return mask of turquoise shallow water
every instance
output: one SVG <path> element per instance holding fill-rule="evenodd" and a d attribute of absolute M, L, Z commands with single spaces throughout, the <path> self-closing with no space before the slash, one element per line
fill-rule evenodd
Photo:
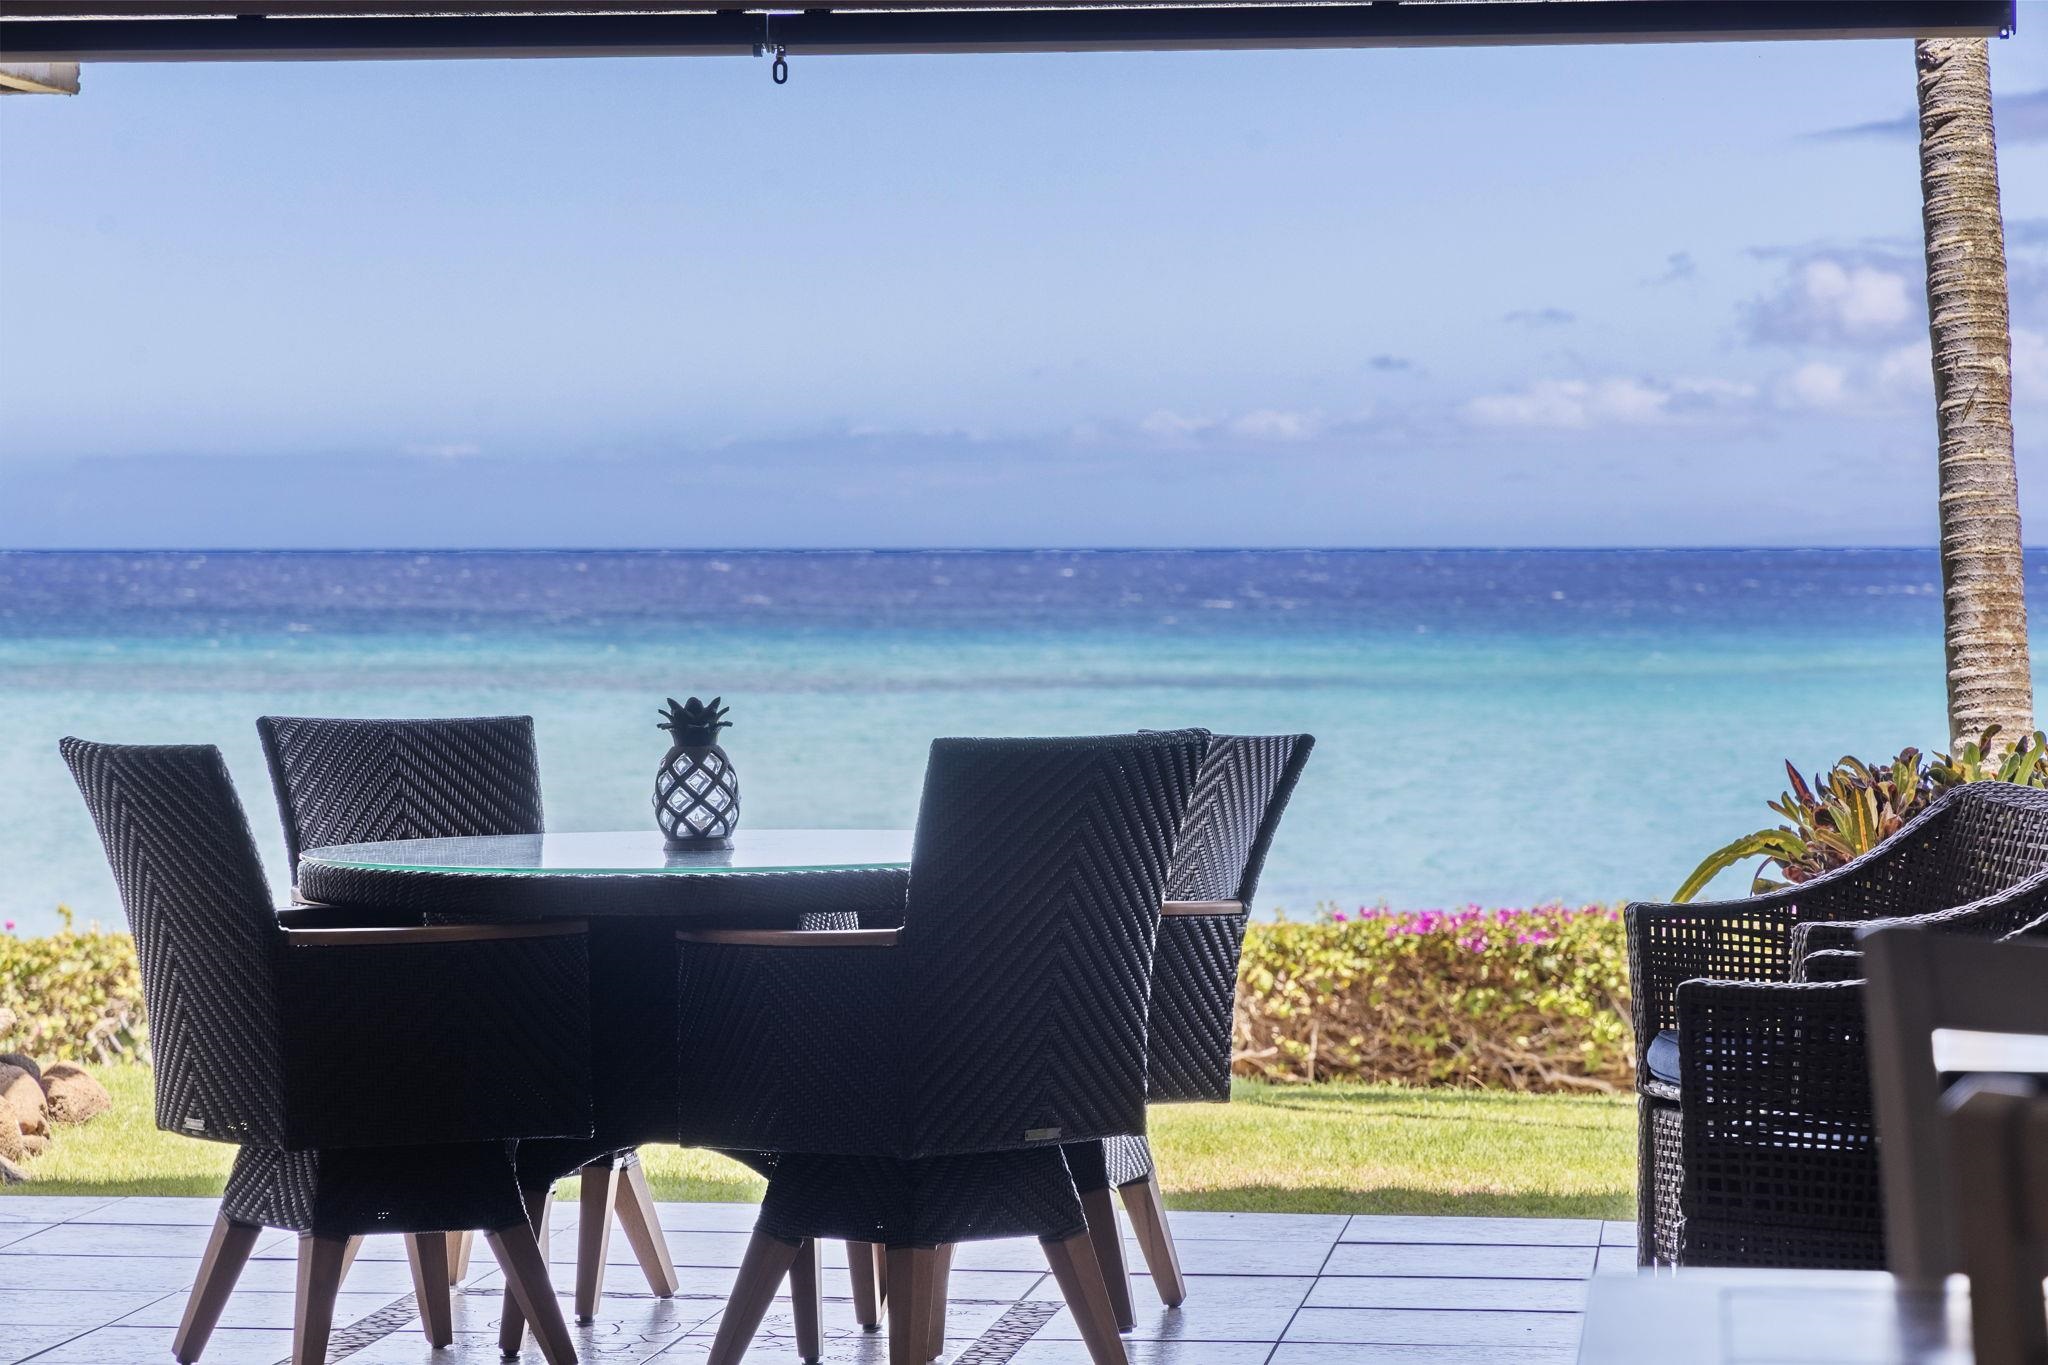
<path fill-rule="evenodd" d="M 88 919 L 119 920 L 112 884 L 54 746 L 59 736 L 218 743 L 226 751 L 274 876 L 283 860 L 252 721 L 262 712 L 411 715 L 529 712 L 537 719 L 551 829 L 636 828 L 664 745 L 654 715 L 663 696 L 722 693 L 734 709 L 729 746 L 742 777 L 746 820 L 760 826 L 900 827 L 913 821 L 925 745 L 940 734 L 1079 733 L 1197 724 L 1228 731 L 1310 730 L 1319 744 L 1270 861 L 1260 907 L 1306 914 L 1321 900 L 1408 906 L 1665 895 L 1705 851 L 1765 821 L 1787 756 L 1804 766 L 1943 739 L 1938 567 L 1925 551 L 854 555 L 0 555 L 0 913 L 31 933 L 52 927 L 60 900 Z"/>

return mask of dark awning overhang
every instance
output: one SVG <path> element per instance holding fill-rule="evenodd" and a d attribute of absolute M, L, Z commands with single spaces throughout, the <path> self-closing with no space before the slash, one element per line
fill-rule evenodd
<path fill-rule="evenodd" d="M 388 3 L 135 3 L 130 0 L 85 0 L 71 4 L 0 0 L 0 59 L 15 62 L 366 60 L 526 57 L 740 55 L 766 43 L 812 55 L 1379 47 L 1997 36 L 2014 30 L 2016 0 L 1382 0 L 1378 3 L 1091 3 L 1087 0 L 1013 0 L 1007 5 L 880 3 L 788 4 L 769 9 L 693 8 L 622 0 L 593 4 L 507 3 L 415 5 Z"/>

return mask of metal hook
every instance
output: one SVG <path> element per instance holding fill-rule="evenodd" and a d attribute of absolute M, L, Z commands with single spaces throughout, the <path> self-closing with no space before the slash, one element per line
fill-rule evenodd
<path fill-rule="evenodd" d="M 775 56 L 771 69 L 771 75 L 774 83 L 778 85 L 786 84 L 789 76 L 789 71 L 785 48 L 778 45 L 775 49 Z"/>

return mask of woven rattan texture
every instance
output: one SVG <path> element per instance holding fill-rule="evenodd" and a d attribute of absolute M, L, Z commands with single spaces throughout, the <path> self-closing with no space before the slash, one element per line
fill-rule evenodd
<path fill-rule="evenodd" d="M 1153 950 L 1168 866 L 1205 745 L 1200 736 L 1163 734 L 1085 739 L 938 740 L 932 745 L 914 848 L 903 948 L 907 979 L 918 987 L 904 999 L 904 1058 L 911 1112 L 907 1154 L 923 1156 L 1144 1132 L 1147 1027 Z"/>
<path fill-rule="evenodd" d="M 680 1037 L 672 1132 L 682 1144 L 764 1151 L 896 1154 L 902 1150 L 904 1130 L 899 1068 L 903 960 L 900 948 L 773 948 L 685 943 L 681 945 L 679 1001 Z"/>
<path fill-rule="evenodd" d="M 640 917 L 591 920 L 588 933 L 593 989 L 590 994 L 592 1137 L 585 1139 L 523 1141 L 517 1156 L 522 1183 L 531 1186 L 559 1179 L 601 1156 L 617 1154 L 645 1142 L 674 1142 L 677 1086 L 675 1040 L 677 1028 L 674 924 Z"/>
<path fill-rule="evenodd" d="M 1852 947 L 1859 928 L 1900 921 L 1977 935 L 2007 935 L 2048 914 L 2048 791 L 1997 782 L 1955 787 L 1879 847 L 1838 869 L 1781 891 L 1742 900 L 1696 905 L 1631 905 L 1627 912 L 1640 1091 L 1675 1101 L 1679 1096 L 1650 1079 L 1641 1053 L 1661 1029 L 1679 1028 L 1686 1080 L 1682 1107 L 1651 1105 L 1639 1137 L 1646 1252 L 1688 1263 L 1836 1267 L 1882 1265 L 1882 1244 L 1855 961 L 1835 954 Z M 1717 1002 L 1720 1032 L 1703 1040 L 1680 1025 L 1681 997 Z M 1665 1204 L 1665 1181 L 1676 1160 L 1683 1219 Z M 1681 1124 L 1684 1138 L 1673 1153 L 1665 1127 Z M 1706 1092 L 1694 1090 L 1694 1067 L 1704 1068 Z"/>
<path fill-rule="evenodd" d="M 1315 741 L 1308 735 L 1254 736 L 1211 735 L 1167 877 L 1168 900 L 1237 900 L 1251 902 L 1274 834 Z"/>
<path fill-rule="evenodd" d="M 1191 1101 L 1226 1102 L 1230 1096 L 1232 1029 L 1238 966 L 1248 919 L 1247 915 L 1164 916 L 1160 921 L 1148 1031 L 1148 1098 L 1156 1102 Z"/>
<path fill-rule="evenodd" d="M 512 1226 L 524 1220 L 524 1205 L 514 1176 L 511 1143 L 289 1153 L 247 1146 L 239 1152 L 224 1193 L 223 1211 L 231 1220 L 329 1236 L 430 1231 L 491 1230 Z"/>
<path fill-rule="evenodd" d="M 1210 739 L 1168 875 L 1168 900 L 1238 900 L 1249 909 L 1268 848 L 1314 742 L 1311 736 L 1214 736 Z M 1230 1081 L 1231 1030 L 1238 967 L 1247 916 L 1165 916 L 1159 926 L 1149 1024 L 1149 1098 L 1155 1101 L 1228 1101 Z"/>
<path fill-rule="evenodd" d="M 1639 1100 L 1640 1145 L 1639 1156 L 1638 1247 L 1640 1264 L 1676 1264 L 1679 1246 L 1681 1181 L 1683 1177 L 1681 1116 L 1678 1104 L 1645 1096 Z"/>
<path fill-rule="evenodd" d="M 1084 1143 L 1067 1144 L 1063 1149 L 1075 1186 L 1084 1193 L 1125 1185 L 1145 1179 L 1153 1173 L 1154 1167 L 1148 1140 L 1143 1137 L 1119 1137 Z"/>
<path fill-rule="evenodd" d="M 303 848 L 398 839 L 537 833 L 543 829 L 538 760 L 530 716 L 422 720 L 340 719 L 268 716 L 258 720 L 294 876 Z"/>
<path fill-rule="evenodd" d="M 1790 934 L 1794 962 L 1802 962 L 1809 954 L 1838 950 L 1854 950 L 1857 936 L 1871 929 L 1904 925 L 1970 936 L 1996 938 L 2018 932 L 2048 914 L 2048 870 L 2037 871 L 2017 884 L 1955 908 L 1913 915 L 1861 921 L 1807 923 L 1794 926 Z"/>
<path fill-rule="evenodd" d="M 294 946 L 278 927 L 248 825 L 218 751 L 209 746 L 107 746 L 67 738 L 62 747 L 100 831 L 138 942 L 155 1051 L 159 1126 L 194 1135 L 242 1142 L 223 1207 L 233 1220 L 329 1234 L 504 1227 L 523 1218 L 508 1138 L 588 1129 L 587 961 L 581 935 L 465 944 Z M 361 1087 L 344 1083 L 395 1059 L 416 1078 L 401 1109 L 364 1103 Z M 486 1140 L 443 1146 L 414 1145 L 453 1135 Z"/>
<path fill-rule="evenodd" d="M 1864 972 L 1862 953 L 1851 950 L 1825 950 L 1803 954 L 1799 957 L 1797 980 L 1809 983 L 1840 982 L 1862 979 Z"/>
<path fill-rule="evenodd" d="M 472 1142 L 502 1137 L 586 1137 L 592 1132 L 589 963 L 582 934 L 474 942 L 285 948 L 282 974 L 294 1016 L 286 1033 L 289 1073 L 306 1081 L 291 1088 L 287 1147 L 360 1147 Z M 397 1109 L 365 1103 L 359 1088 L 339 1080 L 361 1071 L 365 1058 L 400 1059 L 428 1098 Z"/>
<path fill-rule="evenodd" d="M 1862 984 L 1856 982 L 1821 984 L 1691 982 L 1680 989 L 1682 1153 L 1680 1263 L 1880 1268 L 1883 1264 L 1883 1225 L 1867 1068 Z"/>
<path fill-rule="evenodd" d="M 1022 1234 L 1065 1238 L 1085 1225 L 1060 1140 L 1082 1138 L 1095 1166 L 1105 1162 L 1100 1138 L 1143 1133 L 1145 1026 L 1152 940 L 1169 859 L 1204 745 L 1198 735 L 1174 734 L 1083 740 L 944 740 L 934 743 L 920 813 L 902 941 L 890 948 L 778 948 L 684 942 L 680 956 L 679 1132 L 684 1143 L 782 1153 L 764 1165 L 770 1177 L 760 1227 L 787 1240 L 824 1236 L 911 1246 Z M 1115 1148 L 1122 1169 L 1150 1159 L 1142 1144 Z"/>
<path fill-rule="evenodd" d="M 282 1146 L 286 1134 L 284 1052 L 280 1036 L 277 938 L 268 887 L 225 765 L 212 746 L 115 746 L 66 738 L 61 747 L 100 834 L 136 944 L 150 1024 L 158 1126 L 191 1136 Z"/>
<path fill-rule="evenodd" d="M 1800 941 L 1807 950 L 1851 946 L 1854 927 L 1875 920 L 1923 916 L 1992 900 L 1981 918 L 1959 921 L 1959 932 L 2005 933 L 2048 910 L 2039 887 L 2048 871 L 2048 790 L 1985 782 L 1955 787 L 1880 846 L 1841 867 L 1793 887 L 1748 899 L 1688 905 L 1630 905 L 1627 916 L 1638 1049 L 1675 1022 L 1675 995 L 1680 982 L 1702 978 L 1742 981 L 1788 981 L 1792 975 L 1794 926 L 1850 925 L 1839 934 L 1809 927 Z M 2019 902 L 2006 907 L 2002 894 L 2018 890 Z"/>
<path fill-rule="evenodd" d="M 757 1227 L 784 1240 L 824 1237 L 897 1245 L 926 1246 L 1016 1236 L 1067 1238 L 1086 1228 L 1074 1181 L 1057 1147 L 1031 1150 L 969 1154 L 911 1160 L 815 1155 L 784 1155 L 775 1163 Z"/>

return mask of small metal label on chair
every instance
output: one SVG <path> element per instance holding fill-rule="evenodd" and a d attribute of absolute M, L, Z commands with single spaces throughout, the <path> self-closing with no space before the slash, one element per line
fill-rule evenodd
<path fill-rule="evenodd" d="M 1029 1142 L 1057 1140 L 1064 1129 L 1058 1126 L 1029 1129 L 1025 1130 L 1023 1136 L 1024 1140 Z"/>

